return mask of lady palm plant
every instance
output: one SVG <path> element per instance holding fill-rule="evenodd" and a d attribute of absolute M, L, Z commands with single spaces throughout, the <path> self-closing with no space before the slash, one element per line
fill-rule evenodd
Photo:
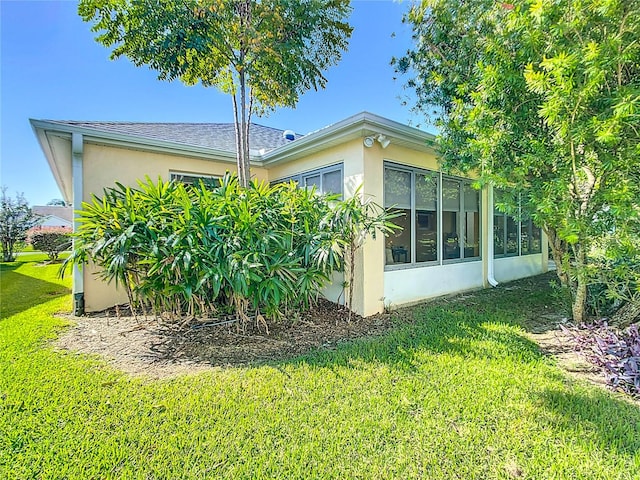
<path fill-rule="evenodd" d="M 132 308 L 173 318 L 209 316 L 217 312 L 232 312 L 243 322 L 250 316 L 278 319 L 292 309 L 310 307 L 335 270 L 343 267 L 346 253 L 353 279 L 353 257 L 366 236 L 392 228 L 382 210 L 359 197 L 342 202 L 335 196 L 318 195 L 314 190 L 300 189 L 293 183 L 272 186 L 264 182 L 253 182 L 249 188 L 241 188 L 235 175 L 227 175 L 216 185 L 186 185 L 175 182 L 153 181 L 148 178 L 135 189 L 118 184 L 113 188 L 105 189 L 103 197 L 84 204 L 74 250 L 67 263 L 83 264 L 90 261 L 99 267 L 101 279 L 126 288 Z M 351 307 L 352 287 L 348 295 Z"/>
<path fill-rule="evenodd" d="M 372 201 L 371 197 L 367 197 L 363 195 L 359 187 L 352 197 L 337 203 L 330 213 L 331 224 L 331 230 L 339 233 L 337 237 L 345 249 L 343 256 L 345 265 L 345 284 L 348 290 L 347 298 L 348 316 L 350 322 L 353 310 L 353 297 L 356 256 L 358 251 L 364 244 L 365 240 L 369 237 L 375 238 L 377 232 L 387 235 L 401 228 L 390 221 L 401 214 L 388 212 Z"/>

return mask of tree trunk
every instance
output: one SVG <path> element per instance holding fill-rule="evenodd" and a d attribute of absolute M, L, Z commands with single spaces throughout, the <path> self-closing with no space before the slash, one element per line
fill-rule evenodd
<path fill-rule="evenodd" d="M 238 178 L 240 179 L 242 164 L 241 136 L 239 115 L 238 108 L 238 102 L 235 94 L 232 95 L 234 114 L 234 123 L 236 142 L 236 157 L 238 174 Z"/>
<path fill-rule="evenodd" d="M 3 249 L 2 247 L 3 255 L 3 262 L 12 262 L 15 260 L 14 249 L 14 244 L 15 243 L 10 240 L 5 240 L 7 241 L 3 241 Z"/>
<path fill-rule="evenodd" d="M 245 149 L 245 168 L 247 183 L 247 187 L 251 182 L 250 159 L 250 143 L 249 145 L 251 120 L 253 105 L 253 98 L 250 87 L 247 88 L 248 92 L 249 102 L 246 112 L 246 123 L 245 136 L 246 140 Z"/>
<path fill-rule="evenodd" d="M 240 135 L 240 148 L 238 158 L 238 174 L 240 185 L 246 188 L 249 186 L 250 178 L 249 145 L 249 134 L 248 117 L 250 118 L 250 110 L 252 106 L 247 107 L 247 88 L 246 67 L 245 63 L 246 57 L 246 50 L 248 47 L 245 43 L 244 35 L 241 34 L 241 44 L 239 54 L 239 63 L 236 68 L 239 76 L 240 98 L 240 126 L 236 130 Z M 244 0 L 236 4 L 237 10 L 240 17 L 240 24 L 242 29 L 248 29 L 251 22 L 251 0 Z"/>
<path fill-rule="evenodd" d="M 609 324 L 623 330 L 634 323 L 640 322 L 640 299 L 624 304 L 610 319 Z"/>
<path fill-rule="evenodd" d="M 576 278 L 572 309 L 573 321 L 577 323 L 584 323 L 587 298 L 587 281 L 584 246 L 577 244 L 573 247 L 575 259 L 575 270 Z"/>
<path fill-rule="evenodd" d="M 559 238 L 555 229 L 546 226 L 544 229 L 549 241 L 552 252 L 552 256 L 556 266 L 556 274 L 562 285 L 570 287 L 568 275 L 564 268 L 564 263 L 567 252 L 567 244 Z"/>
<path fill-rule="evenodd" d="M 249 150 L 248 145 L 248 136 L 246 102 L 246 80 L 244 71 L 240 71 L 240 88 L 241 106 L 240 110 L 241 122 L 240 127 L 241 137 L 240 135 L 241 151 L 240 162 L 238 166 L 240 184 L 245 188 L 249 186 L 250 169 L 248 155 Z"/>
<path fill-rule="evenodd" d="M 355 267 L 355 261 L 356 251 L 355 240 L 350 239 L 349 250 L 349 265 L 348 294 L 348 321 L 350 322 L 352 318 L 353 308 L 353 293 L 354 289 Z"/>
<path fill-rule="evenodd" d="M 572 311 L 573 321 L 577 323 L 584 323 L 585 319 L 585 309 L 587 297 L 587 287 L 586 282 L 580 280 L 579 277 L 572 307 Z"/>

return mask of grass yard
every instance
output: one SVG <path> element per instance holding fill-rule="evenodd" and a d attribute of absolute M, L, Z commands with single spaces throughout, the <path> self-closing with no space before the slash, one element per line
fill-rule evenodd
<path fill-rule="evenodd" d="M 0 373 L 0 479 L 169 478 L 319 478 L 425 478 L 640 479 L 640 407 L 598 388 L 569 378 L 527 338 L 521 326 L 536 312 L 552 311 L 555 305 L 549 289 L 526 289 L 531 282 L 479 293 L 468 299 L 428 304 L 398 314 L 397 327 L 382 337 L 343 344 L 333 351 L 319 351 L 293 360 L 248 368 L 230 368 L 162 381 L 138 379 L 113 370 L 97 358 L 57 352 L 47 343 L 66 323 L 54 313 L 70 310 L 69 281 L 56 279 L 58 265 L 38 266 L 32 256 L 1 266 Z"/>

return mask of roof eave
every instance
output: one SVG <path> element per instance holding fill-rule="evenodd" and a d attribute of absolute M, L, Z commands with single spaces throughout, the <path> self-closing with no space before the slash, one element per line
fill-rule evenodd
<path fill-rule="evenodd" d="M 236 153 L 224 150 L 156 139 L 148 137 L 144 137 L 113 132 L 107 132 L 102 130 L 44 120 L 38 120 L 30 119 L 33 129 L 37 129 L 70 135 L 74 133 L 82 134 L 85 141 L 92 143 L 119 147 L 123 148 L 173 154 L 219 161 L 236 162 Z M 259 162 L 259 156 L 253 155 L 249 159 L 254 162 Z"/>
<path fill-rule="evenodd" d="M 319 145 L 326 144 L 328 140 L 335 144 L 380 133 L 394 139 L 400 140 L 416 149 L 435 153 L 436 149 L 427 143 L 435 141 L 435 135 L 368 112 L 362 112 L 324 128 L 308 134 L 300 139 L 265 153 L 261 158 L 263 166 L 267 166 L 298 158 L 313 150 L 317 150 Z"/>
<path fill-rule="evenodd" d="M 47 161 L 52 172 L 55 180 L 62 194 L 64 200 L 69 204 L 72 200 L 72 186 L 71 179 L 67 182 L 61 172 L 55 160 L 55 156 L 52 150 L 46 135 L 47 130 L 44 126 L 42 121 L 30 119 L 30 123 Z"/>

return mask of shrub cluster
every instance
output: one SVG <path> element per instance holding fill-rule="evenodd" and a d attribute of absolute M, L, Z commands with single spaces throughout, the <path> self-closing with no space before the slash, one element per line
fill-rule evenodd
<path fill-rule="evenodd" d="M 590 257 L 590 268 L 588 272 L 590 279 L 588 294 L 588 305 L 591 314 L 598 316 L 612 316 L 617 309 L 626 302 L 640 302 L 640 244 L 636 236 L 615 233 L 604 239 L 592 253 Z"/>
<path fill-rule="evenodd" d="M 71 247 L 71 232 L 68 228 L 60 227 L 37 227 L 29 232 L 26 242 L 33 246 L 34 250 L 38 250 L 47 253 L 49 260 L 56 261 L 61 252 Z"/>
<path fill-rule="evenodd" d="M 125 286 L 132 306 L 139 311 L 169 314 L 174 318 L 186 316 L 209 316 L 218 313 L 235 313 L 242 321 L 253 315 L 277 318 L 292 308 L 307 307 L 314 301 L 334 270 L 342 268 L 348 240 L 343 234 L 351 218 L 363 218 L 352 211 L 365 209 L 362 202 L 352 202 L 349 212 L 334 206 L 341 203 L 337 196 L 322 196 L 309 189 L 298 189 L 294 183 L 274 185 L 254 182 L 249 189 L 241 187 L 235 176 L 226 176 L 219 184 L 190 186 L 177 182 L 152 181 L 148 178 L 135 189 L 117 184 L 116 188 L 105 189 L 103 198 L 84 204 L 75 249 L 68 262 L 80 264 L 91 261 L 99 267 L 103 280 Z M 375 232 L 375 222 L 366 226 Z"/>

